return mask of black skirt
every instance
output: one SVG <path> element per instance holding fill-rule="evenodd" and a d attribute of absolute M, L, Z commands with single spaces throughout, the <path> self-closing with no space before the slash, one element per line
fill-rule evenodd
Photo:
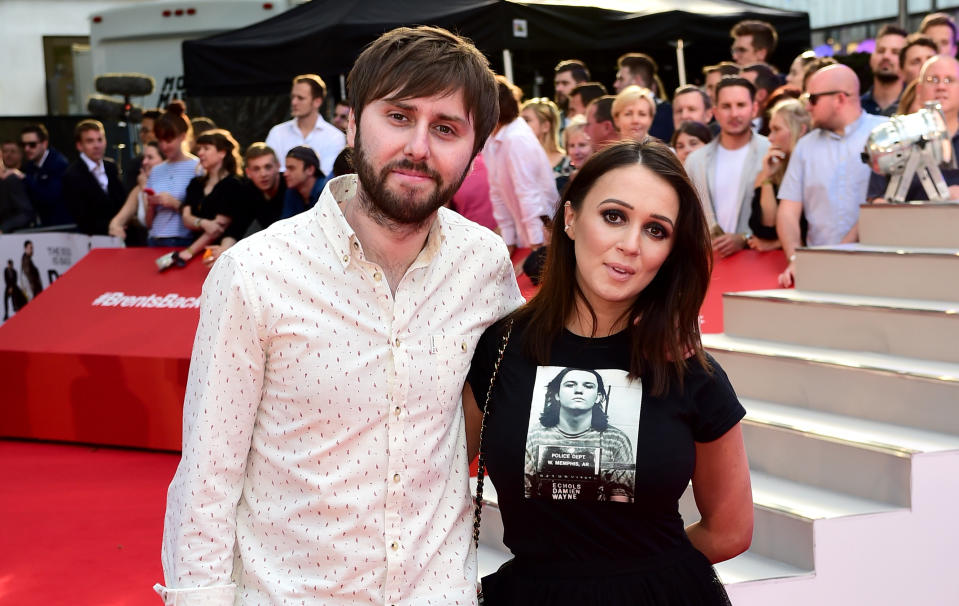
<path fill-rule="evenodd" d="M 498 571 L 482 579 L 483 606 L 539 605 L 560 606 L 567 605 L 644 606 L 730 606 L 730 601 L 714 570 L 704 555 L 691 547 L 684 547 L 639 561 L 529 562 L 517 557 L 502 565 Z"/>

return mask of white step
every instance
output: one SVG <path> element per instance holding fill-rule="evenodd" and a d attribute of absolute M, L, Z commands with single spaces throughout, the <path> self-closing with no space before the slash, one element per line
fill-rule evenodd
<path fill-rule="evenodd" d="M 959 248 L 959 203 L 953 202 L 915 202 L 904 204 L 865 204 L 860 207 L 859 222 L 859 239 L 862 244 L 889 246 L 918 246 L 952 248 Z"/>
<path fill-rule="evenodd" d="M 759 340 L 737 338 L 722 334 L 704 334 L 702 340 L 704 345 L 724 368 L 739 396 L 943 433 L 959 435 L 959 364 L 919 360 L 881 354 L 818 348 Z"/>
<path fill-rule="evenodd" d="M 812 575 L 811 571 L 802 569 L 782 562 L 759 555 L 751 550 L 747 551 L 732 559 L 713 565 L 720 579 L 725 585 L 755 581 L 787 578 L 801 576 Z"/>
<path fill-rule="evenodd" d="M 784 342 L 819 347 L 865 351 L 959 363 L 959 303 L 837 294 L 788 289 L 777 289 L 723 294 L 724 331 L 730 336 Z"/>
<path fill-rule="evenodd" d="M 926 299 L 959 303 L 959 249 L 951 248 L 890 247 L 859 244 L 841 245 L 798 249 L 796 264 L 796 288 L 804 290 L 868 296 Z"/>

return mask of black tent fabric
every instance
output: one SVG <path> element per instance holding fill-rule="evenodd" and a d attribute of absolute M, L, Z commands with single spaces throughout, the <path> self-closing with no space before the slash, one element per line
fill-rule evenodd
<path fill-rule="evenodd" d="M 522 1 L 494 0 L 314 0 L 249 27 L 183 43 L 185 85 L 189 96 L 245 96 L 287 93 L 292 76 L 302 73 L 318 73 L 330 82 L 347 73 L 363 47 L 382 33 L 397 26 L 426 24 L 445 27 L 469 38 L 488 56 L 495 70 L 502 72 L 502 50 L 508 49 L 513 52 L 514 80 L 519 84 L 531 83 L 543 72 L 550 79 L 552 66 L 560 60 L 575 57 L 585 60 L 594 71 L 593 79 L 609 83 L 616 56 L 627 51 L 646 51 L 660 63 L 661 76 L 668 86 L 677 84 L 673 43 L 682 38 L 686 46 L 686 66 L 691 80 L 695 80 L 701 66 L 729 58 L 729 28 L 742 19 L 761 19 L 774 24 L 781 38 L 772 62 L 786 68 L 796 54 L 808 48 L 810 37 L 808 14 L 784 11 L 732 0 L 599 0 L 580 2 L 557 0 Z"/>

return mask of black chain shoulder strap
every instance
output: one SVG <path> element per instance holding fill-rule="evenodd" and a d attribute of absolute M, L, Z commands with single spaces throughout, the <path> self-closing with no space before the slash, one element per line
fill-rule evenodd
<path fill-rule="evenodd" d="M 478 548 L 480 534 L 481 514 L 483 499 L 483 489 L 485 473 L 485 453 L 484 448 L 486 424 L 490 409 L 490 402 L 496 378 L 507 347 L 513 325 L 512 318 L 507 324 L 493 369 L 484 404 L 480 433 L 480 443 L 478 459 L 477 486 L 476 490 L 473 529 L 473 536 L 474 546 Z"/>

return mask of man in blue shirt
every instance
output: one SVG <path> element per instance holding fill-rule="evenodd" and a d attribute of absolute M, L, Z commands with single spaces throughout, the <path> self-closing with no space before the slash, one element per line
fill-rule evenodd
<path fill-rule="evenodd" d="M 313 150 L 306 146 L 296 146 L 289 151 L 286 156 L 286 170 L 283 174 L 287 187 L 280 219 L 289 218 L 313 207 L 328 180 L 320 169 L 319 158 Z"/>
<path fill-rule="evenodd" d="M 68 160 L 61 153 L 49 146 L 49 135 L 47 129 L 41 124 L 25 126 L 20 132 L 20 144 L 24 153 L 23 169 L 27 191 L 34 208 L 38 215 L 41 225 L 50 226 L 73 224 L 74 219 L 63 198 L 63 177 L 69 164 Z"/>
<path fill-rule="evenodd" d="M 780 204 L 777 214 L 777 231 L 789 264 L 779 279 L 782 287 L 793 285 L 795 269 L 795 251 L 800 245 L 800 217 L 804 212 L 808 222 L 807 242 L 811 247 L 858 241 L 858 216 L 860 204 L 865 203 L 870 169 L 861 159 L 861 153 L 872 129 L 888 119 L 863 112 L 860 102 L 858 77 L 847 65 L 829 65 L 812 75 L 804 95 L 815 129 L 800 139 L 794 149 L 778 193 Z"/>

